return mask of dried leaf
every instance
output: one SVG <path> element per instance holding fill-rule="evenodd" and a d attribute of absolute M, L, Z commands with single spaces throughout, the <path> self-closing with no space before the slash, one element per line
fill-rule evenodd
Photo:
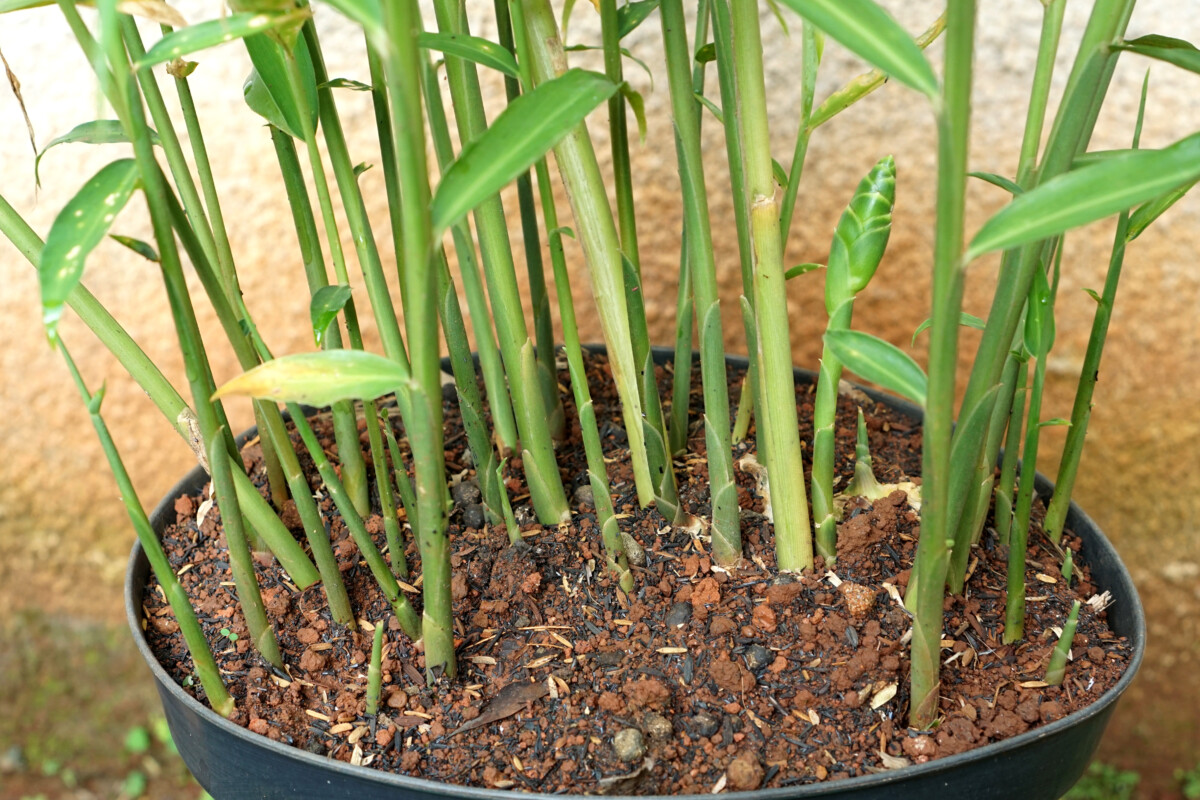
<path fill-rule="evenodd" d="M 539 682 L 533 683 L 513 683 L 506 686 L 490 701 L 479 717 L 468 722 L 454 731 L 447 734 L 447 738 L 480 727 L 488 725 L 517 713 L 527 705 L 546 696 L 549 691 L 545 683 Z"/>
<path fill-rule="evenodd" d="M 177 28 L 182 28 L 188 25 L 186 19 L 176 10 L 161 0 L 119 0 L 116 7 L 122 13 Z"/>
<path fill-rule="evenodd" d="M 896 696 L 898 689 L 898 684 L 894 682 L 886 685 L 877 691 L 872 697 L 870 703 L 872 710 L 876 710 L 889 702 Z"/>
<path fill-rule="evenodd" d="M 1038 581 L 1049 584 L 1056 584 L 1057 580 L 1053 577 L 1049 575 L 1042 573 L 1037 573 L 1035 576 Z"/>
<path fill-rule="evenodd" d="M 1019 683 L 1019 686 L 1023 688 L 1044 688 L 1048 686 L 1047 682 L 1040 680 L 1032 680 Z"/>
<path fill-rule="evenodd" d="M 900 769 L 911 765 L 911 761 L 907 758 L 889 755 L 885 750 L 878 751 L 884 769 L 889 770 Z"/>

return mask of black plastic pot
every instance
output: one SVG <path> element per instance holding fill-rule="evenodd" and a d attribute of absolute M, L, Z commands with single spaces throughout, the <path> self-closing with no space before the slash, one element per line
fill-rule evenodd
<path fill-rule="evenodd" d="M 1128 668 L 1118 683 L 1086 709 L 1001 742 L 920 765 L 834 782 L 733 794 L 767 800 L 824 797 L 852 800 L 963 798 L 983 800 L 1056 800 L 1079 779 L 1093 754 L 1119 697 L 1132 681 L 1144 654 L 1146 630 L 1143 610 L 1131 578 L 1111 544 L 1087 515 L 1072 503 L 1066 524 L 1084 541 L 1081 560 L 1089 565 L 1096 586 L 1111 591 L 1114 602 L 1108 613 L 1111 629 L 1133 642 L 1133 652 Z M 127 572 L 125 587 L 127 616 L 137 644 L 154 677 L 175 744 L 193 775 L 216 800 L 263 798 L 306 800 L 454 797 L 501 800 L 514 792 L 454 786 L 350 765 L 272 741 L 226 720 L 184 692 L 162 669 L 143 636 L 141 595 L 151 571 L 140 546 L 135 544 Z M 201 489 L 208 477 L 197 467 L 172 489 L 150 516 L 157 533 L 174 519 L 174 497 Z M 867 389 L 870 396 L 912 417 L 919 418 L 920 410 L 905 402 Z M 1044 498 L 1052 492 L 1050 481 L 1038 475 L 1038 492 Z M 812 373 L 798 370 L 796 379 L 812 381 Z M 669 359 L 669 351 L 658 352 L 658 361 Z M 708 795 L 691 795 L 692 800 L 699 800 Z"/>

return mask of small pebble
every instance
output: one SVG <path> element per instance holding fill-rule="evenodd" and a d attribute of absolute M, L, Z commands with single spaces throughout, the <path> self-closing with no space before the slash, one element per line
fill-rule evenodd
<path fill-rule="evenodd" d="M 578 487 L 574 492 L 573 499 L 575 504 L 583 508 L 589 508 L 594 507 L 594 495 L 592 487 L 587 484 Z"/>
<path fill-rule="evenodd" d="M 756 674 L 773 662 L 774 656 L 772 652 L 764 646 L 757 644 L 753 644 L 746 649 L 744 653 L 744 657 L 747 668 Z"/>
<path fill-rule="evenodd" d="M 452 382 L 447 382 L 442 385 L 441 393 L 443 402 L 453 403 L 457 401 L 457 390 L 455 384 Z"/>
<path fill-rule="evenodd" d="M 461 507 L 479 503 L 482 497 L 480 489 L 476 481 L 472 479 L 468 479 L 460 482 L 451 487 L 451 494 L 455 504 Z"/>
<path fill-rule="evenodd" d="M 699 712 L 691 717 L 687 722 L 687 726 L 692 734 L 699 737 L 707 737 L 711 736 L 717 732 L 720 726 L 719 721 L 712 715 L 706 712 Z"/>
<path fill-rule="evenodd" d="M 486 522 L 486 517 L 483 506 L 477 503 L 471 503 L 464 508 L 463 519 L 463 523 L 467 528 L 478 529 L 482 529 Z"/>
<path fill-rule="evenodd" d="M 645 754 L 646 750 L 642 733 L 635 728 L 625 728 L 617 733 L 613 739 L 613 747 L 618 758 L 627 762 L 632 762 L 638 760 Z"/>
<path fill-rule="evenodd" d="M 869 587 L 847 581 L 838 586 L 839 590 L 845 597 L 847 609 L 853 617 L 861 619 L 869 615 L 876 605 L 876 593 Z"/>
<path fill-rule="evenodd" d="M 765 772 L 758 758 L 753 753 L 741 752 L 730 762 L 727 768 L 728 788 L 732 791 L 751 791 L 756 790 L 761 786 Z"/>
<path fill-rule="evenodd" d="M 629 563 L 633 566 L 637 566 L 641 567 L 646 565 L 647 559 L 645 550 L 639 542 L 628 533 L 622 532 L 621 537 Z"/>
<path fill-rule="evenodd" d="M 668 628 L 680 628 L 686 625 L 690 621 L 692 614 L 692 607 L 690 602 L 678 602 L 672 606 L 666 617 L 665 622 Z"/>
<path fill-rule="evenodd" d="M 662 740 L 667 739 L 673 735 L 674 731 L 672 723 L 663 715 L 653 712 L 649 712 L 643 718 L 642 727 L 645 732 L 651 739 Z"/>
<path fill-rule="evenodd" d="M 327 750 L 323 742 L 319 739 L 314 737 L 309 740 L 304 749 L 308 752 L 318 755 L 326 755 Z"/>

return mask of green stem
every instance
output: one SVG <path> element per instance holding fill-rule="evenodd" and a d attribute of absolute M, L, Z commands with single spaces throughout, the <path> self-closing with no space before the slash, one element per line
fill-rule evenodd
<path fill-rule="evenodd" d="M 714 2 L 711 7 L 719 88 L 722 106 L 726 111 L 723 120 L 735 225 L 738 243 L 742 281 L 742 305 L 749 305 L 751 313 L 743 313 L 743 325 L 747 342 L 748 368 L 743 383 L 732 435 L 733 442 L 741 442 L 746 438 L 753 416 L 754 408 L 761 391 L 758 366 L 757 343 L 753 310 L 754 297 L 753 282 L 754 257 L 743 155 L 742 136 L 738 122 L 738 113 L 736 66 L 733 52 L 732 25 L 728 2 Z M 765 460 L 765 453 L 760 453 Z"/>
<path fill-rule="evenodd" d="M 89 410 L 92 422 L 117 483 L 119 492 L 144 552 L 170 606 L 192 658 L 195 669 L 212 708 L 224 717 L 231 717 L 237 709 L 224 684 L 210 647 L 184 589 L 172 567 L 159 539 L 153 530 L 110 433 L 100 413 L 103 392 L 97 395 L 90 394 L 64 343 L 60 340 L 59 347 L 77 387 Z"/>
<path fill-rule="evenodd" d="M 784 189 L 781 211 L 781 230 L 782 244 L 785 249 L 793 218 L 794 209 L 812 130 L 811 121 L 819 59 L 817 40 L 818 33 L 810 23 L 804 20 L 802 30 L 802 61 L 800 109 L 801 115 L 787 183 Z"/>
<path fill-rule="evenodd" d="M 1009 546 L 1013 520 L 1016 477 L 1023 426 L 1029 367 L 1026 359 L 1014 359 L 1018 366 L 1015 388 L 1009 413 L 1007 435 L 1000 476 L 995 491 L 995 507 L 994 518 L 998 541 L 1003 546 Z"/>
<path fill-rule="evenodd" d="M 549 413 L 547 421 L 553 441 L 561 442 L 566 436 L 566 418 L 558 388 L 554 340 L 549 299 L 545 281 L 538 221 L 530 171 L 527 170 L 516 178 L 518 202 L 529 285 L 529 298 L 534 316 L 538 372 L 545 407 Z M 501 46 L 516 55 L 507 0 L 493 0 Z M 506 100 L 510 103 L 521 94 L 520 82 L 517 77 L 505 75 Z"/>
<path fill-rule="evenodd" d="M 265 427 L 260 430 L 265 440 L 270 442 L 280 455 L 287 483 L 289 487 L 309 545 L 320 574 L 331 615 L 336 622 L 354 629 L 355 620 L 342 576 L 320 513 L 281 416 L 275 406 L 270 406 L 277 413 L 265 415 Z"/>
<path fill-rule="evenodd" d="M 706 447 L 712 508 L 712 550 L 717 562 L 724 565 L 735 564 L 741 557 L 740 519 L 733 470 L 729 423 L 728 384 L 726 374 L 718 288 L 702 162 L 699 111 L 688 66 L 692 59 L 687 40 L 682 0 L 662 0 L 659 7 L 672 104 L 676 148 L 683 201 L 695 307 L 700 330 L 702 382 L 704 394 Z"/>
<path fill-rule="evenodd" d="M 302 133 L 336 278 L 339 284 L 349 285 L 349 279 L 324 164 L 318 147 L 315 130 L 303 87 L 303 81 L 294 53 L 284 48 L 290 90 L 297 104 L 300 119 L 304 128 Z M 362 515 L 370 512 L 369 485 L 359 435 L 357 419 L 353 403 L 344 402 L 333 404 L 333 424 L 342 479 L 358 513 Z M 350 299 L 345 305 L 343 312 L 351 348 L 361 350 L 363 346 L 354 300 Z M 314 275 L 309 275 L 310 287 Z M 324 281 L 324 268 L 320 272 Z M 347 209 L 353 203 L 346 203 Z"/>
<path fill-rule="evenodd" d="M 667 425 L 669 453 L 673 456 L 686 451 L 688 432 L 688 420 L 693 360 L 694 305 L 692 295 L 692 267 L 685 221 L 680 244 L 680 265 L 676 307 L 676 329 L 673 368 L 671 415 Z M 707 42 L 710 16 L 709 0 L 698 0 L 695 33 L 693 37 L 693 50 Z M 693 52 L 691 87 L 693 94 L 703 94 L 705 79 L 705 63 L 695 60 Z M 703 117 L 701 113 L 697 125 L 703 124 Z"/>
<path fill-rule="evenodd" d="M 818 553 L 825 558 L 827 564 L 836 558 L 837 522 L 834 512 L 833 491 L 834 467 L 836 446 L 835 432 L 838 392 L 843 366 L 827 343 L 823 348 L 814 399 L 813 414 L 814 433 L 812 454 L 811 489 L 812 515 L 817 528 L 816 541 Z M 853 298 L 838 305 L 827 323 L 827 331 L 849 330 L 853 312 Z"/>
<path fill-rule="evenodd" d="M 1055 59 L 1058 52 L 1065 0 L 1050 0 L 1044 7 L 1040 39 L 1016 178 L 1018 185 L 1028 189 L 1036 183 L 1037 156 L 1042 137 Z M 955 464 L 954 470 L 972 470 L 971 493 L 963 507 L 951 511 L 958 518 L 952 562 L 948 575 L 948 584 L 952 593 L 962 592 L 970 544 L 978 540 L 986 517 L 986 497 L 981 492 L 989 485 L 998 452 L 999 434 L 989 438 L 988 446 L 976 454 L 975 465 Z M 1011 265 L 1022 251 L 1012 251 L 1004 255 L 1004 263 Z M 1007 403 L 998 403 L 992 418 L 1004 413 Z M 964 401 L 961 418 L 966 418 L 971 406 Z M 1003 390 L 998 396 L 1006 400 L 1012 395 Z M 1006 353 L 1003 360 L 1007 364 L 1010 360 Z M 999 379 L 1004 384 L 1002 370 Z"/>
<path fill-rule="evenodd" d="M 1018 489 L 1012 527 L 1009 537 L 1006 619 L 1003 640 L 1007 644 L 1017 641 L 1024 636 L 1026 550 L 1028 543 L 1039 443 L 1041 406 L 1045 383 L 1046 359 L 1044 354 L 1036 360 L 1033 381 L 1030 390 L 1024 446 L 1022 452 Z"/>
<path fill-rule="evenodd" d="M 523 452 L 522 459 L 534 508 L 542 524 L 557 524 L 567 520 L 570 514 L 546 422 L 549 417 L 540 390 L 533 344 L 524 321 L 503 206 L 497 194 L 475 207 L 474 215 L 493 313 L 510 389 Z M 460 58 L 447 56 L 446 61 L 447 75 L 461 141 L 468 142 L 481 135 L 487 127 L 477 73 L 473 64 Z M 446 33 L 469 34 L 462 0 L 435 0 L 439 28 Z"/>
<path fill-rule="evenodd" d="M 446 529 L 448 501 L 445 476 L 437 309 L 420 299 L 437 297 L 438 273 L 433 256 L 435 252 L 429 208 L 430 194 L 421 92 L 421 62 L 416 40 L 420 25 L 416 4 L 396 3 L 382 7 L 391 50 L 385 55 L 384 66 L 391 96 L 390 112 L 402 199 L 405 293 L 410 299 L 405 320 L 412 361 L 412 376 L 409 382 L 412 412 L 405 426 L 415 466 L 417 511 L 416 536 L 422 559 L 424 609 L 422 627 L 425 643 L 425 669 L 427 682 L 433 683 L 444 675 L 452 679 L 457 673 L 453 634 L 449 541 Z"/>
<path fill-rule="evenodd" d="M 620 244 L 597 161 L 585 124 L 581 123 L 554 148 L 556 159 L 575 217 L 578 236 L 583 248 L 612 371 L 621 401 L 639 502 L 644 507 L 654 500 L 659 485 L 652 475 L 643 425 L 643 408 L 637 375 L 643 365 L 634 361 Z M 530 61 L 535 82 L 550 80 L 566 70 L 566 59 L 552 10 L 547 0 L 522 0 L 519 12 L 514 10 L 514 21 L 520 13 L 526 27 L 526 60 Z"/>
<path fill-rule="evenodd" d="M 1093 396 L 1110 320 L 1123 265 L 1129 225 L 1129 212 L 1124 212 L 1119 217 L 1104 286 L 1098 302 L 1074 400 L 1070 422 L 1055 483 L 1055 490 L 1044 519 L 1043 526 L 1049 539 L 1056 544 L 1061 540 L 1080 461 L 1091 412 Z"/>
<path fill-rule="evenodd" d="M 1109 47 L 1112 42 L 1123 36 L 1136 0 L 1096 0 L 1080 45 L 1039 166 L 1032 172 L 1023 188 L 1030 189 L 1067 171 L 1078 154 L 1086 150 L 1119 55 Z M 1000 379 L 1009 347 L 1014 337 L 1035 270 L 1047 262 L 1055 242 L 1034 244 L 1006 253 L 1002 260 L 988 321 L 978 348 L 959 416 L 966 419 L 974 406 L 980 404 Z"/>
<path fill-rule="evenodd" d="M 242 517 L 236 498 L 229 460 L 221 457 L 224 443 L 215 437 L 210 444 L 209 459 L 212 470 L 212 484 L 227 544 L 230 564 L 238 599 L 251 639 L 257 651 L 276 668 L 283 669 L 284 664 L 277 640 L 266 613 L 244 529 Z"/>
<path fill-rule="evenodd" d="M 398 584 L 387 563 L 383 558 L 357 512 L 342 482 L 316 436 L 301 407 L 294 403 L 287 403 L 287 408 L 295 428 L 309 452 L 328 493 L 342 517 L 344 523 L 363 558 L 406 634 L 415 641 L 422 637 L 421 620 L 399 588 Z"/>
<path fill-rule="evenodd" d="M 813 566 L 812 536 L 799 437 L 780 228 L 779 204 L 774 187 L 769 142 L 758 4 L 752 0 L 734 0 L 732 7 L 732 39 L 737 95 L 737 116 L 744 153 L 747 203 L 750 215 L 754 264 L 753 284 L 757 334 L 757 363 L 760 370 L 759 443 L 767 464 L 778 568 L 787 571 L 805 570 Z"/>
<path fill-rule="evenodd" d="M 467 221 L 463 219 L 451 231 L 470 318 L 474 321 L 475 345 L 484 382 L 488 408 L 491 412 L 494 435 L 502 457 L 518 448 L 518 435 L 500 354 L 491 325 L 483 279 L 480 274 L 474 244 Z M 436 71 L 426 55 L 422 64 L 423 93 L 425 98 L 430 133 L 440 170 L 445 170 L 455 158 Z"/>
<path fill-rule="evenodd" d="M 922 529 L 906 603 L 915 616 L 912 649 L 910 725 L 927 731 L 937 719 L 943 595 L 950 557 L 949 540 L 955 527 L 949 516 L 951 499 L 949 495 L 951 439 L 963 280 L 962 247 L 975 14 L 974 0 L 961 0 L 948 8 L 944 80 L 938 116 L 938 185 L 933 282 L 933 304 L 929 356 L 929 382 L 925 414 L 922 477 Z"/>
<path fill-rule="evenodd" d="M 544 224 L 549 232 L 548 241 L 563 334 L 564 352 L 567 358 L 572 392 L 576 407 L 588 466 L 588 481 L 592 489 L 597 524 L 601 531 L 607 569 L 617 578 L 619 587 L 627 593 L 633 591 L 634 584 L 612 502 L 609 479 L 583 358 L 568 270 L 547 161 L 543 158 L 534 163 Z M 515 49 L 518 55 L 528 52 L 522 6 L 515 2 L 511 7 Z M 528 86 L 533 84 L 532 69 L 527 58 L 519 58 L 522 81 Z"/>

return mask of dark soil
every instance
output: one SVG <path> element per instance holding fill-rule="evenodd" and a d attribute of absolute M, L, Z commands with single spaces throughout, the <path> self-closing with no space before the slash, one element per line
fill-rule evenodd
<path fill-rule="evenodd" d="M 797 577 L 776 574 L 771 532 L 751 475 L 738 473 L 746 561 L 729 572 L 713 566 L 705 540 L 637 505 L 604 358 L 594 357 L 589 375 L 608 455 L 621 527 L 646 550 L 633 595 L 624 595 L 605 574 L 595 515 L 586 492 L 586 467 L 577 429 L 560 451 L 560 463 L 575 514 L 570 526 L 538 526 L 516 481 L 508 482 L 527 546 L 512 548 L 502 527 L 466 528 L 463 506 L 451 514 L 459 677 L 427 688 L 421 651 L 389 622 L 383 665 L 383 706 L 377 717 L 366 717 L 364 701 L 370 634 L 331 623 L 319 585 L 298 593 L 274 564 L 259 569 L 259 581 L 288 666 L 286 677 L 277 674 L 252 652 L 235 599 L 216 508 L 197 523 L 201 497 L 181 497 L 163 541 L 200 615 L 238 707 L 237 722 L 260 734 L 329 757 L 434 780 L 541 792 L 690 793 L 786 786 L 848 777 L 954 754 L 1017 734 L 1085 707 L 1118 681 L 1130 646 L 1108 629 L 1104 613 L 1084 605 L 1063 687 L 1043 686 L 1044 667 L 1072 602 L 1095 594 L 1078 540 L 1068 533 L 1063 543 L 1075 550 L 1076 577 L 1069 587 L 1058 572 L 1059 557 L 1039 530 L 1033 531 L 1028 561 L 1026 639 L 1017 645 L 1002 645 L 1006 554 L 989 527 L 974 552 L 967 591 L 946 601 L 940 723 L 932 734 L 907 729 L 910 616 L 896 601 L 906 586 L 920 520 L 901 490 L 873 504 L 853 500 L 840 526 L 836 576 L 823 566 Z M 876 474 L 881 482 L 919 481 L 921 427 L 858 393 L 841 399 L 837 436 L 842 484 L 852 476 L 857 408 L 866 414 Z M 379 623 L 389 610 L 328 499 L 322 501 L 358 618 Z M 154 583 L 145 592 L 148 638 L 169 672 L 192 693 L 201 694 L 172 614 Z M 676 464 L 683 506 L 702 519 L 709 513 L 703 433 L 694 425 L 687 458 Z M 468 464 L 456 407 L 447 402 L 447 462 L 456 473 Z M 811 441 L 809 386 L 798 388 L 802 436 Z M 383 549 L 382 520 L 376 515 L 367 521 Z M 419 556 L 411 543 L 405 556 L 419 576 Z M 749 442 L 736 448 L 735 459 L 754 451 Z M 255 446 L 245 452 L 258 476 Z"/>

